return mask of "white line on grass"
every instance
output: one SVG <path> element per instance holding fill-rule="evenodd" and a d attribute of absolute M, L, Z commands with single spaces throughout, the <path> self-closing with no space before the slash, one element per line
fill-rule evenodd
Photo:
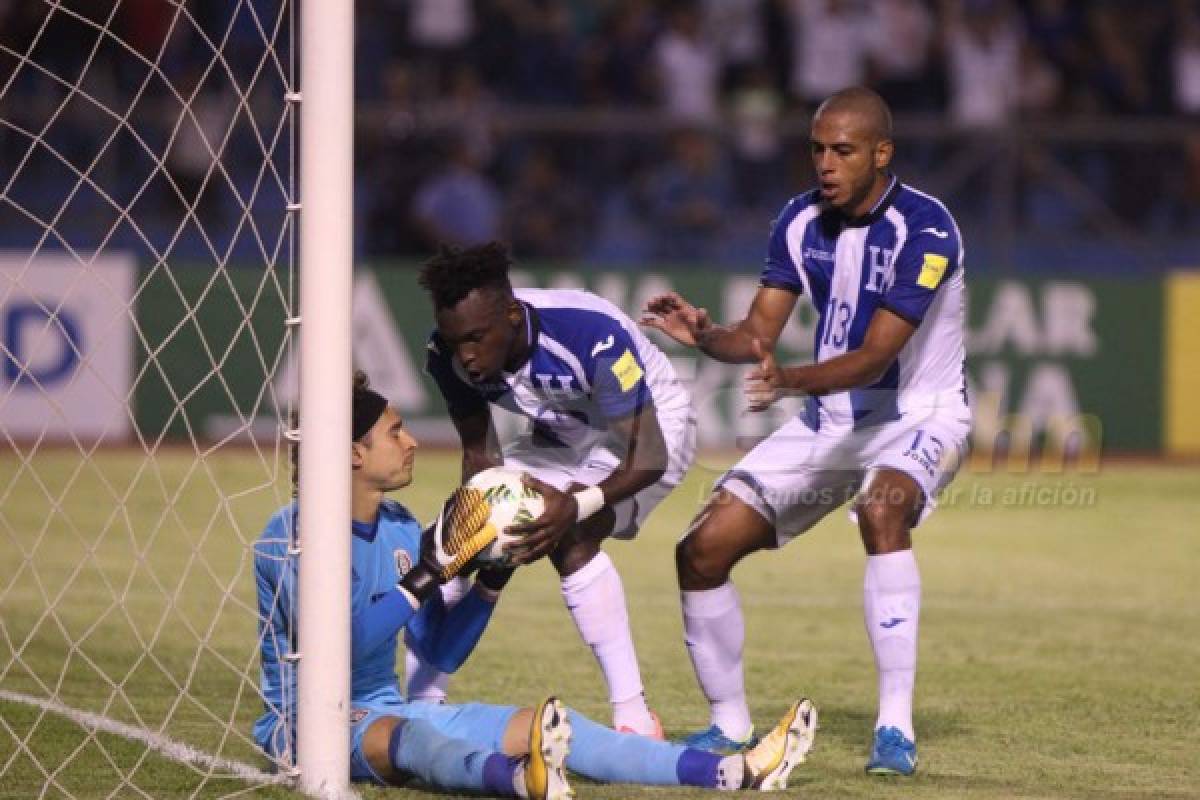
<path fill-rule="evenodd" d="M 129 725 L 104 716 L 71 707 L 54 700 L 37 697 L 7 690 L 0 690 L 0 699 L 40 708 L 67 718 L 89 730 L 106 732 L 141 742 L 151 749 L 175 761 L 221 771 L 249 783 L 266 784 L 286 784 L 292 782 L 292 776 L 284 774 L 271 774 L 249 765 L 209 754 L 150 730 Z M 340 796 L 340 800 L 359 800 L 357 795 L 353 791 Z"/>

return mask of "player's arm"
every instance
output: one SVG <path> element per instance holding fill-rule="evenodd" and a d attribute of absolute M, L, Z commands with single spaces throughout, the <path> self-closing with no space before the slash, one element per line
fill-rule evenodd
<path fill-rule="evenodd" d="M 728 363 L 750 363 L 755 361 L 754 341 L 759 339 L 769 350 L 773 347 L 795 307 L 798 295 L 792 289 L 763 284 L 758 290 L 745 318 L 733 324 L 725 326 L 713 324 L 706 309 L 694 307 L 674 291 L 655 297 L 648 302 L 641 323 L 646 326 L 658 329 L 682 344 L 695 347 L 714 359 Z"/>
<path fill-rule="evenodd" d="M 609 335 L 615 344 L 611 351 L 622 355 L 597 361 L 591 365 L 592 399 L 603 416 L 608 430 L 625 452 L 620 464 L 599 484 L 592 486 L 575 483 L 563 492 L 528 475 L 524 478 L 526 483 L 541 493 L 545 501 L 545 509 L 538 519 L 509 528 L 511 532 L 522 537 L 521 543 L 510 550 L 521 563 L 528 563 L 552 551 L 568 530 L 590 519 L 606 506 L 623 500 L 660 479 L 665 471 L 668 459 L 665 440 L 657 416 L 653 399 L 646 377 L 645 366 L 634 342 L 622 328 L 614 327 Z"/>
<path fill-rule="evenodd" d="M 421 660 L 447 673 L 457 671 L 477 645 L 491 618 L 496 605 L 497 595 L 477 583 L 457 604 L 447 610 L 439 592 L 424 604 L 407 625 L 406 643 Z"/>
<path fill-rule="evenodd" d="M 451 418 L 460 439 L 462 450 L 461 481 L 464 484 L 474 475 L 488 468 L 501 465 L 503 460 L 493 426 L 490 411 L 485 405 L 467 412 L 452 413 Z"/>
<path fill-rule="evenodd" d="M 373 597 L 360 608 L 354 609 L 351 622 L 352 656 L 359 657 L 368 653 L 409 625 L 421 607 L 428 603 L 436 605 L 442 602 L 440 588 L 442 584 L 459 574 L 481 550 L 495 540 L 496 532 L 488 523 L 490 507 L 482 493 L 475 489 L 460 486 L 448 498 L 438 516 L 421 534 L 420 557 L 393 589 Z M 487 595 L 478 589 L 473 589 L 479 600 L 488 601 Z"/>
<path fill-rule="evenodd" d="M 880 304 L 872 316 L 862 344 L 856 349 L 822 362 L 805 366 L 778 367 L 767 348 L 760 348 L 759 364 L 747 377 L 746 394 L 751 410 L 763 410 L 783 392 L 792 391 L 816 395 L 868 386 L 879 381 L 921 323 L 944 281 L 960 267 L 961 253 L 957 230 L 950 219 L 931 218 L 929 227 L 912 226 L 920 231 L 907 240 L 894 259 L 894 281 L 880 300 Z"/>
<path fill-rule="evenodd" d="M 624 455 L 620 463 L 609 476 L 596 485 L 603 493 L 604 505 L 611 505 L 631 496 L 661 479 L 665 473 L 668 459 L 666 442 L 652 401 L 648 401 L 637 413 L 621 418 L 609 421 L 610 429 L 618 442 L 623 443 Z"/>
<path fill-rule="evenodd" d="M 917 328 L 913 324 L 888 309 L 878 308 L 873 315 L 862 344 L 859 348 L 819 363 L 782 368 L 783 376 L 781 381 L 783 388 L 815 395 L 867 386 L 879 381 Z"/>

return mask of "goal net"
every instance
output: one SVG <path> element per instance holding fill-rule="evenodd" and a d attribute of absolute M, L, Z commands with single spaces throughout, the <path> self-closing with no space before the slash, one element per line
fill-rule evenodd
<path fill-rule="evenodd" d="M 255 747 L 250 731 L 264 707 L 259 688 L 259 641 L 253 545 L 271 512 L 292 498 L 287 424 L 297 391 L 277 380 L 291 356 L 297 310 L 297 81 L 294 0 L 25 0 L 0 5 L 0 595 L 0 794 L 16 797 L 218 797 L 260 792 L 286 794 L 294 769 L 270 763 Z"/>

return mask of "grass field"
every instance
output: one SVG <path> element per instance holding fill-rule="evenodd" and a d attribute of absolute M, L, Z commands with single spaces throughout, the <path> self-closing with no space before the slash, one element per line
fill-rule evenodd
<path fill-rule="evenodd" d="M 924 586 L 916 718 L 921 771 L 907 782 L 870 779 L 861 773 L 874 715 L 875 676 L 861 617 L 862 552 L 856 532 L 840 512 L 782 552 L 753 557 L 735 573 L 747 614 L 747 679 L 755 719 L 765 728 L 795 695 L 809 694 L 821 708 L 821 729 L 810 762 L 796 772 L 788 796 L 819 798 L 1200 798 L 1200 753 L 1193 730 L 1200 705 L 1200 469 L 1108 465 L 1097 474 L 1017 475 L 967 473 L 956 482 L 957 496 L 920 530 L 917 545 Z M 197 469 L 184 454 L 162 453 L 152 471 L 133 453 L 102 453 L 81 470 L 74 452 L 46 452 L 26 467 L 10 452 L 0 460 L 0 690 L 56 699 L 262 768 L 246 737 L 259 708 L 249 542 L 287 488 L 268 465 L 243 452 L 219 456 Z M 205 776 L 111 734 L 86 735 L 76 724 L 26 705 L 0 700 L 0 797 L 215 797 L 244 790 L 244 783 Z M 518 573 L 478 651 L 451 685 L 452 698 L 531 704 L 551 690 L 585 713 L 604 719 L 607 708 L 600 674 L 563 608 L 551 568 L 542 563 Z M 721 462 L 711 459 L 657 511 L 637 541 L 608 547 L 623 575 L 649 699 L 673 735 L 706 725 L 706 712 L 683 648 L 671 548 Z M 426 517 L 451 485 L 458 465 L 451 453 L 421 453 L 416 484 L 399 498 Z M 693 797 L 701 792 L 597 786 L 578 781 L 582 798 Z M 428 795 L 365 789 L 366 798 Z M 285 797 L 284 789 L 259 789 L 254 797 Z"/>

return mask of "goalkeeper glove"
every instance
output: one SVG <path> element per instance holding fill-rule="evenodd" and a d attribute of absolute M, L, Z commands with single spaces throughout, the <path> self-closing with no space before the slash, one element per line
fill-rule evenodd
<path fill-rule="evenodd" d="M 399 586 L 421 603 L 442 584 L 459 574 L 470 561 L 496 538 L 497 532 L 489 522 L 491 507 L 480 490 L 460 486 L 449 496 L 435 521 L 422 532 L 420 560 L 401 580 Z"/>

